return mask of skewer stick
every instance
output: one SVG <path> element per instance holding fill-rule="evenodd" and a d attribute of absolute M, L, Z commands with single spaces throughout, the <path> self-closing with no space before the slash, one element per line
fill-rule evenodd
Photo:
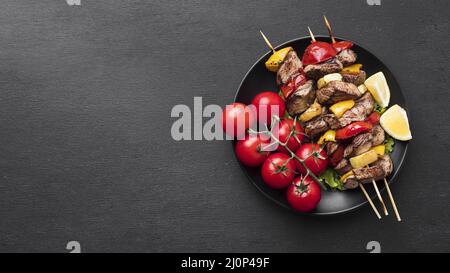
<path fill-rule="evenodd" d="M 329 34 L 330 37 L 332 41 L 332 43 L 336 43 L 335 37 L 334 37 L 331 26 L 326 16 L 324 15 L 323 15 L 326 27 L 327 27 Z"/>
<path fill-rule="evenodd" d="M 268 39 L 260 29 L 260 32 L 262 36 L 266 43 L 273 52 L 274 53 L 276 52 L 272 45 Z"/>
<path fill-rule="evenodd" d="M 401 221 L 401 218 L 399 213 L 394 199 L 392 194 L 388 183 L 387 182 L 386 178 L 384 178 L 385 188 L 386 186 L 387 191 L 393 207 L 396 217 L 399 222 Z"/>
<path fill-rule="evenodd" d="M 373 210 L 378 218 L 379 219 L 381 219 L 381 216 L 377 209 L 373 203 L 370 197 L 364 187 L 360 182 L 359 185 L 367 200 L 370 204 Z"/>
<path fill-rule="evenodd" d="M 309 29 L 310 36 L 313 42 L 316 42 L 316 40 L 313 33 L 308 25 L 308 31 Z"/>
<path fill-rule="evenodd" d="M 380 201 L 382 205 L 384 212 L 384 213 L 387 217 L 388 213 L 388 212 L 385 204 L 383 199 L 381 195 L 378 187 L 375 180 L 373 179 L 372 178 L 372 183 L 377 194 L 378 198 Z"/>

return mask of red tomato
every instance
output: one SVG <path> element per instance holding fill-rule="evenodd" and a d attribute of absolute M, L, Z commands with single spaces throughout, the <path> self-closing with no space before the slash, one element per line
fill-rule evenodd
<path fill-rule="evenodd" d="M 269 156 L 264 163 L 261 169 L 262 178 L 265 183 L 272 188 L 277 189 L 282 189 L 288 187 L 294 178 L 295 172 L 295 166 L 294 159 L 290 159 L 290 157 L 285 154 L 281 153 L 276 153 Z"/>
<path fill-rule="evenodd" d="M 270 152 L 262 150 L 264 146 L 270 144 L 269 140 L 265 140 L 258 135 L 247 135 L 244 140 L 239 140 L 236 144 L 235 149 L 236 155 L 239 161 L 246 166 L 251 167 L 257 167 L 261 165 L 266 159 Z"/>
<path fill-rule="evenodd" d="M 285 110 L 285 104 L 282 98 L 278 94 L 273 92 L 267 91 L 268 92 L 263 92 L 255 96 L 251 104 L 255 106 L 256 108 L 257 117 L 259 121 L 260 125 L 264 125 L 266 122 L 269 127 L 272 119 L 272 115 L 276 115 L 280 117 L 284 116 Z M 278 112 L 273 108 L 278 106 Z M 265 117 L 264 113 L 268 114 Z"/>
<path fill-rule="evenodd" d="M 308 176 L 304 178 L 302 176 L 295 178 L 293 183 L 289 187 L 287 191 L 287 200 L 291 207 L 298 211 L 303 212 L 310 212 L 316 208 L 321 198 L 321 192 L 319 187 L 317 183 L 313 179 Z"/>
<path fill-rule="evenodd" d="M 224 132 L 228 135 L 232 137 L 238 137 L 238 139 L 243 139 L 248 128 L 255 122 L 256 118 L 255 113 L 248 108 L 245 104 L 239 103 L 234 103 L 229 105 L 223 110 L 222 117 L 222 125 Z M 240 126 L 238 128 L 238 124 L 242 124 L 243 125 L 242 129 Z"/>
<path fill-rule="evenodd" d="M 304 160 L 305 165 L 311 172 L 317 176 L 324 172 L 327 167 L 328 163 L 328 157 L 325 150 L 321 148 L 322 147 L 316 144 L 308 143 L 303 145 L 297 150 L 296 154 L 300 159 Z M 302 165 L 298 160 L 295 161 L 298 171 L 302 174 L 306 175 L 307 172 Z"/>
<path fill-rule="evenodd" d="M 297 121 L 294 129 L 294 120 L 290 119 L 282 119 L 279 124 L 274 125 L 272 132 L 282 143 L 287 143 L 287 147 L 293 152 L 296 152 L 304 138 L 303 129 L 299 121 Z M 289 154 L 288 150 L 284 146 L 278 145 L 277 151 Z"/>

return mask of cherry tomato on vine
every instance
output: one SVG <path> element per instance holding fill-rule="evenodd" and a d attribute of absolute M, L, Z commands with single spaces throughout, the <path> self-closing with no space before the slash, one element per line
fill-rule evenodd
<path fill-rule="evenodd" d="M 267 140 L 257 135 L 246 135 L 245 139 L 237 141 L 235 148 L 236 155 L 239 161 L 244 165 L 250 167 L 257 167 L 261 165 L 265 161 L 268 156 L 270 152 L 264 150 L 264 146 L 269 145 L 270 141 L 268 138 Z"/>
<path fill-rule="evenodd" d="M 294 127 L 294 120 L 290 119 L 282 119 L 281 121 L 273 126 L 272 133 L 279 139 L 281 143 L 287 143 L 287 146 L 291 151 L 295 153 L 300 146 L 304 138 L 304 132 L 302 127 L 300 121 L 296 121 Z M 284 147 L 282 145 L 278 145 L 277 151 L 289 154 L 288 150 Z"/>
<path fill-rule="evenodd" d="M 228 135 L 232 137 L 238 137 L 239 139 L 243 139 L 248 128 L 256 121 L 256 117 L 254 112 L 250 110 L 251 109 L 244 104 L 240 103 L 234 103 L 225 107 L 222 113 L 222 125 L 224 132 Z M 238 124 L 242 124 L 242 128 L 237 126 Z"/>
<path fill-rule="evenodd" d="M 328 163 L 328 157 L 324 149 L 322 149 L 319 145 L 311 143 L 305 143 L 297 150 L 296 154 L 299 158 L 303 160 L 305 165 L 311 172 L 317 176 L 324 172 L 327 167 Z M 296 165 L 298 171 L 302 174 L 306 175 L 307 172 L 301 163 L 297 160 L 295 160 Z"/>
<path fill-rule="evenodd" d="M 285 112 L 285 103 L 281 97 L 276 93 L 268 91 L 259 94 L 254 97 L 251 104 L 255 106 L 258 120 L 261 126 L 266 122 L 269 127 L 272 119 L 272 115 L 276 115 L 281 118 Z M 278 111 L 274 108 L 277 107 Z M 266 113 L 266 115 L 263 114 Z"/>
<path fill-rule="evenodd" d="M 265 183 L 272 188 L 277 189 L 282 189 L 288 187 L 294 179 L 295 171 L 295 166 L 294 159 L 290 159 L 290 157 L 285 154 L 281 153 L 276 153 L 269 156 L 265 161 L 261 169 L 262 178 Z"/>
<path fill-rule="evenodd" d="M 293 183 L 288 187 L 286 194 L 287 200 L 291 207 L 298 211 L 303 212 L 310 212 L 316 208 L 321 198 L 321 192 L 320 188 L 316 182 L 309 176 L 305 177 L 301 176 L 294 179 Z"/>

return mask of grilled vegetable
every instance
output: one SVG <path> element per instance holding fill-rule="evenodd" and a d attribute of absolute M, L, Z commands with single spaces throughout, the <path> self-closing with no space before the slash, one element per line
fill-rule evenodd
<path fill-rule="evenodd" d="M 289 52 L 294 49 L 291 47 L 285 47 L 287 48 L 283 48 L 274 52 L 266 62 L 265 65 L 268 70 L 272 72 L 277 72 L 280 66 Z"/>
<path fill-rule="evenodd" d="M 354 64 L 343 68 L 341 72 L 343 74 L 357 74 L 361 71 L 362 65 L 363 64 Z"/>
<path fill-rule="evenodd" d="M 306 122 L 322 114 L 322 107 L 316 100 L 300 117 L 300 121 L 302 122 Z"/>
<path fill-rule="evenodd" d="M 337 103 L 333 105 L 329 108 L 338 118 L 342 117 L 342 116 L 346 111 L 350 109 L 355 105 L 355 101 L 353 100 L 346 100 Z"/>
<path fill-rule="evenodd" d="M 336 131 L 336 139 L 341 140 L 347 139 L 362 133 L 369 131 L 373 128 L 372 124 L 371 124 L 367 122 L 355 122 L 343 128 Z"/>
<path fill-rule="evenodd" d="M 319 139 L 317 143 L 317 144 L 321 145 L 325 143 L 326 142 L 336 142 L 335 137 L 336 132 L 333 130 L 329 130 L 323 134 Z"/>
<path fill-rule="evenodd" d="M 378 160 L 378 156 L 377 152 L 373 150 L 369 150 L 369 151 L 357 156 L 350 158 L 350 163 L 354 169 L 362 168 Z"/>
<path fill-rule="evenodd" d="M 376 152 L 378 156 L 383 156 L 385 153 L 385 145 L 383 144 L 379 145 L 378 145 L 371 148 L 370 150 L 372 150 Z"/>

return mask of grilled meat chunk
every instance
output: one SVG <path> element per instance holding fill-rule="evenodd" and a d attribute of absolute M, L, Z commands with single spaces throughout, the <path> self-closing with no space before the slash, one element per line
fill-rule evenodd
<path fill-rule="evenodd" d="M 393 163 L 389 155 L 385 155 L 372 164 L 373 166 L 377 166 L 382 168 L 384 172 L 384 177 L 386 177 L 390 175 L 392 173 L 393 169 Z"/>
<path fill-rule="evenodd" d="M 300 59 L 294 50 L 291 50 L 286 56 L 278 71 L 277 72 L 277 85 L 286 84 L 292 79 L 299 74 L 302 68 L 302 63 Z"/>
<path fill-rule="evenodd" d="M 339 124 L 338 119 L 335 115 L 329 112 L 326 107 L 322 107 L 322 113 L 321 115 L 306 123 L 305 128 L 305 134 L 312 138 L 320 134 L 325 132 L 331 128 L 332 129 L 336 129 L 336 126 L 340 125 Z"/>
<path fill-rule="evenodd" d="M 384 178 L 384 172 L 382 168 L 378 166 L 372 166 L 368 167 L 365 167 L 356 169 L 352 169 L 356 179 L 362 183 L 366 183 L 370 182 L 373 180 L 377 181 Z"/>
<path fill-rule="evenodd" d="M 341 118 L 339 118 L 339 122 L 341 127 L 344 127 L 355 121 L 362 121 L 366 119 L 369 114 L 373 112 L 374 106 L 374 100 L 372 96 L 369 92 L 366 92 L 362 97 L 357 100 L 353 108 L 345 112 Z M 319 97 L 320 90 L 317 91 L 317 96 Z"/>
<path fill-rule="evenodd" d="M 339 175 L 343 175 L 352 170 L 352 167 L 350 163 L 347 159 L 342 159 L 334 168 Z"/>
<path fill-rule="evenodd" d="M 354 176 L 351 176 L 349 177 L 344 181 L 343 182 L 344 187 L 347 189 L 354 189 L 358 187 L 359 183 Z"/>
<path fill-rule="evenodd" d="M 338 143 L 334 142 L 327 142 L 325 147 L 326 149 L 327 155 L 331 155 L 338 149 L 339 145 Z"/>
<path fill-rule="evenodd" d="M 379 125 L 375 125 L 371 131 L 372 135 L 372 146 L 375 146 L 383 144 L 385 140 L 385 132 L 381 126 Z"/>
<path fill-rule="evenodd" d="M 299 115 L 306 111 L 314 101 L 316 94 L 316 90 L 314 82 L 311 79 L 301 86 L 290 96 L 286 102 L 287 110 L 290 115 L 293 116 Z"/>
<path fill-rule="evenodd" d="M 342 63 L 344 67 L 351 65 L 355 63 L 357 59 L 357 55 L 353 50 L 349 49 L 346 49 L 337 54 L 336 58 Z"/>
<path fill-rule="evenodd" d="M 362 95 L 360 90 L 353 84 L 340 81 L 332 81 L 322 88 L 317 91 L 317 98 L 319 103 L 324 104 L 333 104 L 344 100 L 355 99 L 359 98 Z"/>
<path fill-rule="evenodd" d="M 304 69 L 304 71 L 306 75 L 309 79 L 317 80 L 328 74 L 340 72 L 342 70 L 343 66 L 341 62 L 338 59 L 334 58 L 332 59 L 322 63 L 310 65 L 307 65 Z"/>
<path fill-rule="evenodd" d="M 358 86 L 364 83 L 366 79 L 367 76 L 366 72 L 361 70 L 358 74 L 342 74 L 343 80 L 345 82 L 352 83 L 357 86 Z"/>
<path fill-rule="evenodd" d="M 316 136 L 327 131 L 329 128 L 329 127 L 328 123 L 324 120 L 323 116 L 319 116 L 308 122 L 306 124 L 304 130 L 305 128 L 305 134 L 309 136 L 311 138 Z"/>
<path fill-rule="evenodd" d="M 351 157 L 356 156 L 362 154 L 366 152 L 373 146 L 372 144 L 373 136 L 371 132 L 368 132 L 355 136 L 350 144 L 345 148 L 344 153 L 344 157 Z"/>
<path fill-rule="evenodd" d="M 379 159 L 370 166 L 353 170 L 356 179 L 362 183 L 367 183 L 373 180 L 377 181 L 386 177 L 392 173 L 393 169 L 393 164 L 391 159 L 388 155 L 384 155 L 383 157 Z"/>

